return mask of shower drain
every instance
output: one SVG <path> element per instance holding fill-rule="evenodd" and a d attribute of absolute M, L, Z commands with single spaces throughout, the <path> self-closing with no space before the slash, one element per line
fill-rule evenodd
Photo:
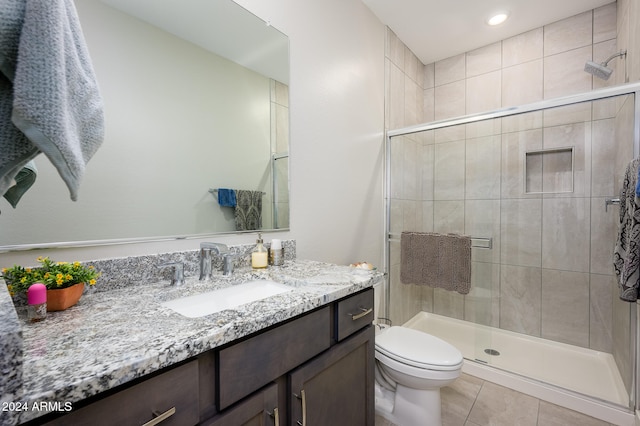
<path fill-rule="evenodd" d="M 494 349 L 491 349 L 489 348 L 484 350 L 485 353 L 492 356 L 499 356 L 500 354 L 500 352 Z"/>

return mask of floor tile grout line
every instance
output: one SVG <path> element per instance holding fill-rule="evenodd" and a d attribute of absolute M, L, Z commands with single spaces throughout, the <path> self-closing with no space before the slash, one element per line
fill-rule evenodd
<path fill-rule="evenodd" d="M 485 380 L 482 380 L 482 383 L 478 390 L 478 392 L 476 393 L 473 401 L 465 419 L 465 424 L 470 421 L 469 418 L 472 411 L 483 388 L 486 382 Z"/>
<path fill-rule="evenodd" d="M 536 426 L 538 426 L 540 421 L 540 399 L 537 399 L 537 404 L 536 421 Z"/>

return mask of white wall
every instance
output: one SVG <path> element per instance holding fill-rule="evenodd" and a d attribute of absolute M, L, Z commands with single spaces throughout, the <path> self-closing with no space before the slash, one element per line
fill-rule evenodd
<path fill-rule="evenodd" d="M 278 0 L 238 0 L 237 2 L 289 36 L 291 48 L 290 106 L 291 110 L 291 231 L 265 235 L 267 241 L 275 237 L 297 239 L 298 257 L 340 263 L 367 260 L 382 266 L 383 238 L 383 186 L 384 64 L 384 27 L 360 0 L 324 0 L 320 1 Z M 76 249 L 0 254 L 0 268 L 14 263 L 33 264 L 36 256 L 49 255 L 58 260 L 81 260 L 125 256 L 196 248 L 199 241 L 181 241 Z M 255 235 L 216 236 L 215 241 L 231 243 L 253 242 Z"/>
<path fill-rule="evenodd" d="M 360 0 L 297 1 L 293 0 L 237 0 L 240 4 L 290 36 L 291 60 L 290 103 L 291 111 L 291 172 L 292 176 L 291 211 L 292 236 L 298 240 L 298 256 L 340 263 L 367 260 L 382 265 L 383 229 L 383 194 L 382 190 L 384 102 L 384 27 Z"/>

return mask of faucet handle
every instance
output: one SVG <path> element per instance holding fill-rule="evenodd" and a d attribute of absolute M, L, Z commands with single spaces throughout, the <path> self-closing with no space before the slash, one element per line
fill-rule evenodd
<path fill-rule="evenodd" d="M 225 254 L 223 257 L 223 275 L 230 275 L 233 273 L 234 269 L 234 260 L 239 256 L 232 254 Z"/>
<path fill-rule="evenodd" d="M 179 286 L 184 284 L 184 262 L 168 262 L 159 265 L 159 268 L 164 269 L 164 268 L 173 267 L 173 276 L 171 280 L 171 285 Z"/>
<path fill-rule="evenodd" d="M 211 264 L 212 260 L 211 255 L 212 243 L 204 242 L 200 244 L 200 273 L 199 280 L 203 280 L 207 281 L 211 279 L 212 270 L 212 266 Z"/>

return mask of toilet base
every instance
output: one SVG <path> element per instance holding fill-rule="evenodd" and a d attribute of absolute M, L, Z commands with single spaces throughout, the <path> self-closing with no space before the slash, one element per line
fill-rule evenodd
<path fill-rule="evenodd" d="M 399 426 L 442 426 L 440 389 L 420 390 L 412 389 L 398 384 L 395 392 L 386 389 L 376 383 L 375 390 L 375 400 L 376 414 L 381 416 Z"/>

